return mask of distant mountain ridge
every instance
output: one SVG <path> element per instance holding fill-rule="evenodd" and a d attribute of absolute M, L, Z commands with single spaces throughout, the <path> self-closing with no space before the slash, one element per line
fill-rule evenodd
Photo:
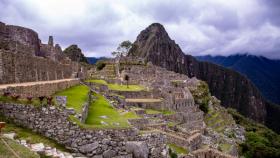
<path fill-rule="evenodd" d="M 196 56 L 197 59 L 201 61 L 205 61 L 217 64 L 234 70 L 239 72 L 249 78 L 256 86 L 261 92 L 264 97 L 268 100 L 277 104 L 280 104 L 280 60 L 274 60 L 266 58 L 262 56 L 257 56 L 246 54 L 235 54 L 237 55 L 223 56 L 213 56 L 209 55 L 203 56 Z"/>
<path fill-rule="evenodd" d="M 86 57 L 88 62 L 90 63 L 88 64 L 95 64 L 98 60 L 107 59 L 106 57 Z"/>

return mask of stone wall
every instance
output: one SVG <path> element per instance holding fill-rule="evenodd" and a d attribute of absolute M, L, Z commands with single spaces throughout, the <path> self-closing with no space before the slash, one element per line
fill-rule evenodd
<path fill-rule="evenodd" d="M 40 44 L 40 40 L 37 33 L 34 31 L 30 29 L 18 26 L 8 25 L 5 24 L 0 22 L 0 49 L 9 50 L 12 52 L 19 54 L 25 54 L 30 56 L 34 56 L 39 54 Z"/>
<path fill-rule="evenodd" d="M 162 110 L 166 109 L 166 108 L 163 103 L 164 102 L 126 102 L 126 106 L 131 107 L 137 107 L 147 109 Z"/>
<path fill-rule="evenodd" d="M 54 94 L 56 92 L 73 86 L 79 84 L 79 80 L 78 79 L 74 79 L 72 80 L 64 81 L 51 83 L 47 82 L 49 83 L 36 84 L 32 85 L 24 86 L 8 87 L 4 89 L 0 89 L 0 94 L 2 94 L 5 92 L 9 92 L 13 94 L 19 95 L 22 97 L 26 97 L 30 96 L 34 97 L 45 96 L 50 96 Z"/>
<path fill-rule="evenodd" d="M 166 141 L 164 135 L 158 134 L 138 135 L 138 131 L 132 128 L 122 129 L 83 129 L 76 124 L 69 121 L 69 113 L 65 110 L 59 109 L 53 106 L 43 107 L 35 107 L 31 105 L 0 104 L 0 114 L 12 121 L 18 125 L 28 128 L 58 142 L 60 144 L 65 145 L 66 148 L 89 157 L 96 156 L 102 156 L 105 158 L 118 157 L 116 156 L 143 158 L 151 157 L 158 158 L 167 156 L 166 147 Z"/>
<path fill-rule="evenodd" d="M 88 91 L 88 96 L 86 104 L 85 102 L 82 108 L 82 111 L 80 115 L 79 113 L 79 120 L 83 123 L 85 123 L 86 119 L 88 115 L 88 113 L 89 107 L 94 100 L 93 96 L 92 95 L 92 91 L 90 91 L 89 93 Z"/>
<path fill-rule="evenodd" d="M 68 65 L 59 63 L 45 58 L 33 56 L 29 56 L 24 54 L 18 54 L 7 51 L 0 50 L 0 56 L 2 64 L 2 67 L 0 64 L 0 68 L 2 71 L 2 75 L 0 75 L 1 79 L 0 84 L 17 83 L 26 82 L 39 81 L 56 80 L 60 79 L 71 78 L 73 73 L 74 72 L 78 72 L 80 68 L 79 64 L 77 63 L 72 62 Z"/>
<path fill-rule="evenodd" d="M 192 154 L 191 155 L 179 156 L 179 158 L 236 158 L 236 157 L 226 154 L 223 153 L 217 150 L 213 149 L 202 149 L 192 152 Z"/>

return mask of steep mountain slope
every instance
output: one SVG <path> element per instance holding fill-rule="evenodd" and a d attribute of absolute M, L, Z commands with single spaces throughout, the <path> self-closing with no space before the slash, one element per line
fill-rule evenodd
<path fill-rule="evenodd" d="M 82 52 L 80 48 L 76 45 L 70 45 L 70 46 L 66 48 L 63 52 L 64 53 L 73 61 L 88 63 L 87 59 Z"/>
<path fill-rule="evenodd" d="M 221 100 L 223 106 L 235 108 L 242 114 L 257 121 L 264 123 L 266 120 L 266 103 L 257 89 L 247 78 L 236 72 L 218 65 L 206 62 L 200 62 L 190 55 L 185 55 L 175 41 L 170 39 L 169 35 L 161 24 L 155 23 L 144 30 L 139 34 L 130 51 L 128 56 L 136 56 L 141 57 L 148 61 L 150 61 L 154 64 L 176 72 L 186 74 L 190 77 L 196 77 L 207 82 L 210 88 L 211 93 Z"/>
<path fill-rule="evenodd" d="M 249 78 L 259 89 L 265 98 L 277 104 L 280 104 L 280 60 L 271 60 L 264 57 L 261 57 L 250 55 L 243 54 L 245 55 L 241 55 L 221 56 L 209 56 L 211 55 L 203 56 L 198 56 L 196 57 L 198 60 L 211 62 L 217 64 L 221 65 L 239 72 L 243 74 Z"/>

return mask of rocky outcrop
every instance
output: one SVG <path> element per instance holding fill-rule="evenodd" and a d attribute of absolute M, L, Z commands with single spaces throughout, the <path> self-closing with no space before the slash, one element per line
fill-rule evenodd
<path fill-rule="evenodd" d="M 130 51 L 128 56 L 135 56 L 143 58 L 147 61 L 150 61 L 154 64 L 176 72 L 186 74 L 190 77 L 194 76 L 198 78 L 207 82 L 209 86 L 211 93 L 222 101 L 222 105 L 232 107 L 236 109 L 246 116 L 258 121 L 264 123 L 266 118 L 266 113 L 265 102 L 258 90 L 255 87 L 249 80 L 240 74 L 236 72 L 211 63 L 197 61 L 195 58 L 189 55 L 185 55 L 178 45 L 173 39 L 172 41 L 164 28 L 161 24 L 156 23 L 151 25 L 139 34 Z"/>
<path fill-rule="evenodd" d="M 81 62 L 88 63 L 87 59 L 82 52 L 80 48 L 76 45 L 72 45 L 68 47 L 63 51 L 65 55 L 66 54 L 72 61 Z"/>

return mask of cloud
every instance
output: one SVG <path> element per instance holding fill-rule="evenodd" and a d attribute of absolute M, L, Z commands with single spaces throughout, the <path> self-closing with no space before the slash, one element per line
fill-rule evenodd
<path fill-rule="evenodd" d="M 259 55 L 263 55 L 272 58 L 280 58 L 280 44 L 279 40 L 280 36 L 280 4 L 278 0 L 249 0 L 245 1 L 241 0 L 230 1 L 224 0 L 205 0 L 201 1 L 193 0 L 162 0 L 164 1 L 150 0 L 133 1 L 127 0 L 105 0 L 101 1 L 85 0 L 81 1 L 73 0 L 48 0 L 44 1 L 32 0 L 15 0 L 11 1 L 7 0 L 0 0 L 0 20 L 8 24 L 20 25 L 31 28 L 38 32 L 42 41 L 46 42 L 48 36 L 53 35 L 57 43 L 61 44 L 64 48 L 74 43 L 80 46 L 87 56 L 110 56 L 110 52 L 114 50 L 121 41 L 126 40 L 134 41 L 139 32 L 144 29 L 153 22 L 159 22 L 163 24 L 171 37 L 179 44 L 184 52 L 192 55 L 213 54 L 227 55 L 235 53 L 249 53 Z"/>

